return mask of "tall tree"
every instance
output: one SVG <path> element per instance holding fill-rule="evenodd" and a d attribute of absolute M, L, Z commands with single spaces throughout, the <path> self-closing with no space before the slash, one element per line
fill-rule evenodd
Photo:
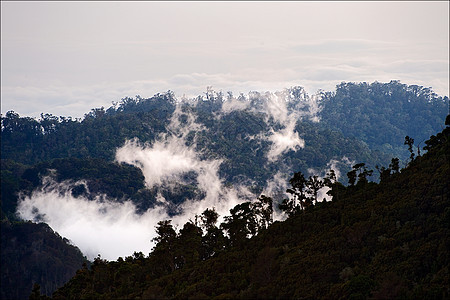
<path fill-rule="evenodd" d="M 216 208 L 209 209 L 211 208 L 207 208 L 200 216 L 201 223 L 201 227 L 207 231 L 212 228 L 215 227 L 219 216 L 215 209 Z"/>
<path fill-rule="evenodd" d="M 183 227 L 180 232 L 176 241 L 175 252 L 175 268 L 179 269 L 180 268 L 187 266 L 187 267 L 191 266 L 200 260 L 201 256 L 202 248 L 202 231 L 200 227 L 193 223 L 194 222 L 188 221 Z"/>
<path fill-rule="evenodd" d="M 206 231 L 206 232 L 202 238 L 202 254 L 201 252 L 202 259 L 206 259 L 213 256 L 217 253 L 223 250 L 226 244 L 226 239 L 222 230 L 217 227 L 216 224 L 219 216 L 215 209 L 216 208 L 208 208 L 199 216 L 200 220 L 201 228 Z"/>
<path fill-rule="evenodd" d="M 323 187 L 324 187 L 324 181 L 319 179 L 320 178 L 316 175 L 312 176 L 309 176 L 307 183 L 306 182 L 307 187 L 307 191 L 313 196 L 314 204 L 317 204 L 318 191 Z"/>
<path fill-rule="evenodd" d="M 311 204 L 306 194 L 306 185 L 307 181 L 304 176 L 301 172 L 296 172 L 293 177 L 289 181 L 291 188 L 286 189 L 286 192 L 292 195 L 291 198 L 285 199 L 282 202 L 279 206 L 280 209 L 285 212 L 290 216 L 292 216 L 299 212 Z"/>
<path fill-rule="evenodd" d="M 410 136 L 405 136 L 405 139 L 404 144 L 407 145 L 408 145 L 408 150 L 410 153 L 410 161 L 411 163 L 414 159 L 415 153 L 414 155 L 413 147 L 414 143 L 414 139 L 409 137 Z"/>
<path fill-rule="evenodd" d="M 332 169 L 330 169 L 327 173 L 323 180 L 324 182 L 324 186 L 326 186 L 330 189 L 327 193 L 328 195 L 332 197 L 332 199 L 337 201 L 338 199 L 339 194 L 338 191 L 338 185 L 341 184 L 337 181 L 337 177 L 335 171 Z"/>
<path fill-rule="evenodd" d="M 153 249 L 151 256 L 157 258 L 158 262 L 158 267 L 155 271 L 158 273 L 166 274 L 174 271 L 176 267 L 175 262 L 175 258 L 174 249 L 176 238 L 176 232 L 171 223 L 171 220 L 164 220 L 157 223 L 156 230 L 157 236 L 151 240 L 157 243 L 156 244 Z"/>
<path fill-rule="evenodd" d="M 235 207 L 230 210 L 231 215 L 225 217 L 225 221 L 220 225 L 224 230 L 228 232 L 230 240 L 231 246 L 238 246 L 242 244 L 246 239 L 256 234 L 258 229 L 258 224 L 256 216 L 254 211 L 252 208 L 251 202 L 245 202 L 235 206 Z"/>
<path fill-rule="evenodd" d="M 254 210 L 255 210 L 257 215 L 259 218 L 259 226 L 258 224 L 259 229 L 266 228 L 272 224 L 273 220 L 273 199 L 270 197 L 264 195 L 260 195 L 260 197 L 258 197 L 257 201 L 253 203 Z"/>
<path fill-rule="evenodd" d="M 391 162 L 389 166 L 389 169 L 393 171 L 391 172 L 398 173 L 399 173 L 399 168 L 400 170 L 399 163 L 399 158 L 393 158 L 392 157 Z"/>

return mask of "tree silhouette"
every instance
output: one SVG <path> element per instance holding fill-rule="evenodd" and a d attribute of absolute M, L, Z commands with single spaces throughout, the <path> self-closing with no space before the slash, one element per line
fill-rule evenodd
<path fill-rule="evenodd" d="M 178 269 L 187 266 L 187 267 L 191 266 L 200 260 L 201 256 L 202 248 L 202 232 L 201 228 L 197 226 L 192 222 L 187 222 L 180 231 L 179 235 L 176 241 L 175 252 L 175 268 Z"/>
<path fill-rule="evenodd" d="M 399 159 L 397 158 L 392 158 L 391 162 L 389 166 L 389 169 L 393 171 L 391 172 L 398 173 L 399 173 Z"/>
<path fill-rule="evenodd" d="M 299 212 L 311 204 L 306 194 L 306 185 L 307 181 L 304 176 L 301 172 L 296 172 L 292 178 L 289 181 L 291 188 L 287 189 L 286 192 L 292 195 L 292 198 L 284 199 L 279 206 L 280 209 L 288 214 L 288 216 L 292 216 Z"/>
<path fill-rule="evenodd" d="M 323 180 L 324 182 L 324 186 L 326 186 L 331 189 L 326 193 L 330 196 L 333 197 L 333 200 L 338 200 L 338 189 L 337 185 L 340 183 L 337 181 L 337 177 L 335 171 L 332 169 L 330 169 L 327 173 Z"/>
<path fill-rule="evenodd" d="M 231 215 L 225 217 L 225 221 L 220 225 L 224 230 L 228 232 L 230 240 L 231 246 L 238 246 L 242 244 L 247 238 L 252 236 L 256 234 L 258 229 L 258 224 L 256 216 L 254 211 L 252 208 L 251 202 L 245 202 L 235 206 L 235 207 L 230 210 Z"/>
<path fill-rule="evenodd" d="M 365 165 L 365 163 L 358 163 L 352 167 L 352 170 L 347 173 L 348 179 L 350 186 L 354 186 L 356 182 L 356 179 L 358 179 L 358 184 L 361 185 L 367 183 L 367 177 L 372 175 L 373 171 L 374 170 L 368 170 Z"/>
<path fill-rule="evenodd" d="M 156 243 L 151 254 L 152 256 L 157 258 L 158 262 L 158 267 L 156 272 L 161 272 L 165 274 L 169 273 L 175 270 L 176 267 L 174 250 L 176 238 L 176 233 L 170 220 L 164 220 L 158 222 L 156 228 L 156 232 L 158 236 L 152 239 Z"/>
<path fill-rule="evenodd" d="M 309 177 L 307 183 L 306 182 L 307 187 L 307 191 L 313 196 L 314 204 L 317 204 L 317 198 L 318 192 L 324 185 L 324 181 L 320 180 L 317 175 L 315 175 Z"/>
<path fill-rule="evenodd" d="M 201 252 L 202 259 L 206 259 L 213 256 L 224 249 L 226 243 L 226 239 L 222 230 L 217 227 L 216 224 L 219 216 L 215 209 L 216 208 L 208 208 L 199 216 L 201 223 L 200 227 L 206 231 L 206 232 L 202 239 L 202 254 Z"/>
<path fill-rule="evenodd" d="M 409 137 L 410 136 L 405 136 L 405 139 L 404 144 L 407 145 L 408 145 L 408 150 L 410 153 L 410 161 L 411 163 L 414 159 L 415 153 L 414 155 L 413 147 L 414 143 L 414 139 Z"/>
<path fill-rule="evenodd" d="M 356 170 L 353 168 L 351 171 L 347 172 L 348 182 L 350 186 L 354 186 L 356 182 L 357 174 L 356 175 Z"/>
<path fill-rule="evenodd" d="M 263 228 L 267 228 L 273 221 L 273 199 L 264 195 L 260 195 L 260 196 L 254 204 L 253 202 L 253 207 L 256 213 L 256 214 L 259 218 L 258 230 Z"/>
<path fill-rule="evenodd" d="M 201 227 L 207 231 L 212 228 L 216 226 L 215 225 L 218 219 L 218 214 L 215 210 L 215 208 L 209 209 L 208 207 L 200 216 L 201 223 Z"/>

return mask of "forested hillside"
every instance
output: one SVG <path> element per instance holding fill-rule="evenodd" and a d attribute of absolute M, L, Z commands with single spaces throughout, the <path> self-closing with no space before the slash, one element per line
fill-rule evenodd
<path fill-rule="evenodd" d="M 367 143 L 371 149 L 377 149 L 396 157 L 406 158 L 408 154 L 403 146 L 403 140 L 406 135 L 414 138 L 418 147 L 423 147 L 425 139 L 441 130 L 444 119 L 449 112 L 448 97 L 441 97 L 435 94 L 431 89 L 420 86 L 402 84 L 398 81 L 392 81 L 388 83 L 342 83 L 336 87 L 336 91 L 323 94 L 322 109 L 319 115 L 324 124 L 331 128 L 336 128 L 347 136 L 355 137 Z"/>
<path fill-rule="evenodd" d="M 386 168 L 382 181 L 378 184 L 361 179 L 349 187 L 336 183 L 331 185 L 332 201 L 312 205 L 291 215 L 286 221 L 254 227 L 250 216 L 261 214 L 261 207 L 241 204 L 230 210 L 231 216 L 217 228 L 217 217 L 212 210 L 206 210 L 200 217 L 199 223 L 190 221 L 176 234 L 169 221 L 160 222 L 154 251 L 147 257 L 141 253 L 111 262 L 97 258 L 90 269 L 79 270 L 73 279 L 52 296 L 56 299 L 103 298 L 138 299 L 185 298 L 243 299 L 258 298 L 365 299 L 445 299 L 450 295 L 448 248 L 450 244 L 449 225 L 450 215 L 448 178 L 450 174 L 450 126 L 443 131 L 425 142 L 428 153 L 411 161 L 407 167 L 401 170 Z M 267 203 L 267 198 L 261 197 L 257 203 Z M 230 237 L 224 236 L 221 229 Z M 254 228 L 259 230 L 255 236 Z M 450 125 L 450 116 L 446 123 Z"/>
<path fill-rule="evenodd" d="M 76 271 L 88 262 L 79 249 L 70 244 L 51 229 L 47 224 L 43 223 L 37 224 L 29 222 L 10 222 L 2 219 L 1 224 L 1 280 L 0 299 L 27 299 L 31 293 L 34 284 L 39 284 L 42 293 L 49 296 L 59 287 L 66 283 L 69 279 L 75 275 Z"/>

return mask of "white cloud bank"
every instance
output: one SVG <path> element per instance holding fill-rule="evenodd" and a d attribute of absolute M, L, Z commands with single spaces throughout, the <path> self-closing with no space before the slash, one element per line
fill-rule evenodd
<path fill-rule="evenodd" d="M 197 214 L 201 214 L 205 209 L 214 207 L 220 216 L 219 223 L 228 214 L 230 209 L 241 202 L 255 200 L 256 196 L 245 187 L 237 185 L 232 187 L 226 187 L 217 173 L 222 160 L 201 160 L 200 153 L 195 150 L 195 143 L 190 146 L 186 146 L 186 136 L 191 130 L 198 131 L 202 127 L 194 123 L 192 117 L 188 115 L 186 124 L 181 124 L 178 119 L 182 115 L 179 106 L 173 115 L 168 134 L 163 134 L 152 144 L 142 144 L 137 140 L 129 141 L 117 150 L 116 161 L 133 164 L 143 171 L 147 187 L 160 186 L 167 187 L 176 182 L 183 182 L 183 174 L 193 171 L 196 175 L 196 186 L 206 194 L 203 199 L 186 199 L 179 207 L 180 215 L 169 217 L 162 195 L 158 195 L 159 205 L 141 214 L 137 214 L 135 205 L 130 201 L 119 203 L 104 197 L 97 197 L 93 202 L 82 197 L 74 198 L 71 193 L 72 184 L 66 182 L 56 183 L 47 178 L 44 183 L 44 187 L 33 192 L 30 197 L 23 197 L 18 206 L 18 215 L 24 219 L 46 222 L 61 235 L 67 237 L 85 253 L 91 260 L 99 254 L 104 258 L 111 260 L 130 255 L 135 251 L 149 253 L 152 247 L 151 239 L 156 236 L 155 227 L 159 220 L 172 219 L 174 225 L 180 228 Z"/>
<path fill-rule="evenodd" d="M 239 187 L 235 189 L 220 187 L 218 198 L 205 198 L 201 200 L 187 200 L 181 205 L 183 213 L 173 216 L 169 216 L 163 203 L 141 214 L 137 213 L 135 205 L 130 201 L 121 202 L 98 195 L 94 200 L 89 200 L 83 197 L 74 197 L 71 193 L 72 184 L 67 182 L 57 183 L 47 177 L 45 187 L 35 190 L 31 196 L 24 197 L 18 202 L 17 215 L 23 219 L 38 222 L 46 222 L 54 230 L 62 236 L 67 238 L 75 245 L 91 260 L 99 254 L 104 258 L 111 260 L 131 255 L 136 251 L 141 251 L 145 254 L 150 253 L 154 244 L 151 240 L 156 236 L 155 227 L 159 221 L 170 219 L 176 228 L 180 228 L 197 214 L 201 214 L 205 209 L 215 207 L 220 216 L 219 222 L 223 221 L 223 217 L 229 214 L 229 210 L 236 205 L 246 200 L 254 200 L 255 196 L 243 187 Z"/>
<path fill-rule="evenodd" d="M 24 197 L 18 204 L 18 215 L 25 220 L 33 220 L 47 223 L 62 236 L 66 237 L 75 245 L 92 261 L 99 253 L 104 259 L 115 260 L 120 256 L 124 257 L 130 255 L 135 251 L 141 251 L 148 254 L 152 247 L 151 239 L 155 236 L 154 229 L 158 221 L 168 217 L 163 207 L 156 208 L 148 211 L 141 215 L 136 213 L 136 208 L 133 203 L 129 201 L 122 203 L 109 200 L 104 197 L 97 197 L 93 202 L 82 197 L 74 198 L 70 191 L 70 183 L 56 183 L 47 178 L 47 187 L 34 191 L 30 197 Z"/>

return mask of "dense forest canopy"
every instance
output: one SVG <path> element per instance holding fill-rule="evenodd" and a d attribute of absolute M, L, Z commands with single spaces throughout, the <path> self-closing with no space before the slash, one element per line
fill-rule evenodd
<path fill-rule="evenodd" d="M 365 83 L 341 83 L 333 93 L 324 93 L 320 116 L 325 125 L 337 128 L 348 136 L 353 136 L 364 141 L 373 149 L 381 150 L 397 157 L 405 158 L 405 152 L 401 149 L 404 136 L 412 137 L 423 146 L 423 142 L 431 135 L 441 130 L 444 119 L 448 112 L 448 96 L 442 97 L 435 94 L 431 89 L 420 86 L 402 84 L 398 81 L 392 81 L 388 84 L 376 82 L 371 84 Z"/>
<path fill-rule="evenodd" d="M 164 131 L 177 104 L 190 103 L 191 109 L 200 123 L 212 130 L 227 130 L 223 135 L 239 135 L 235 128 L 250 136 L 267 129 L 267 125 L 261 119 L 267 118 L 261 112 L 271 117 L 270 107 L 260 111 L 267 99 L 267 93 L 252 92 L 247 95 L 242 94 L 236 98 L 230 93 L 226 96 L 208 89 L 206 94 L 190 100 L 178 100 L 171 91 L 145 99 L 138 96 L 131 98 L 127 97 L 107 109 L 101 108 L 92 109 L 82 120 L 43 114 L 39 120 L 28 117 L 21 117 L 12 110 L 2 117 L 2 158 L 9 158 L 22 163 L 33 164 L 55 158 L 70 157 L 92 157 L 111 160 L 114 156 L 114 150 L 122 145 L 125 139 L 138 138 L 142 141 L 153 141 L 158 134 Z M 289 116 L 294 110 L 299 121 L 320 120 L 319 124 L 330 130 L 339 130 L 344 136 L 360 138 L 372 148 L 389 151 L 394 156 L 404 153 L 402 148 L 403 138 L 407 135 L 422 143 L 430 135 L 440 130 L 448 111 L 448 97 L 437 96 L 431 89 L 413 85 L 409 86 L 394 80 L 389 83 L 343 83 L 337 86 L 336 92 L 321 92 L 313 97 L 306 94 L 303 88 L 295 87 L 276 93 L 280 100 L 287 101 L 286 112 Z M 227 110 L 246 115 L 224 115 L 233 121 L 233 125 L 225 123 L 212 128 L 217 118 L 212 114 Z M 235 108 L 222 108 L 231 106 L 231 102 Z M 284 107 L 274 107 L 279 110 Z"/>

